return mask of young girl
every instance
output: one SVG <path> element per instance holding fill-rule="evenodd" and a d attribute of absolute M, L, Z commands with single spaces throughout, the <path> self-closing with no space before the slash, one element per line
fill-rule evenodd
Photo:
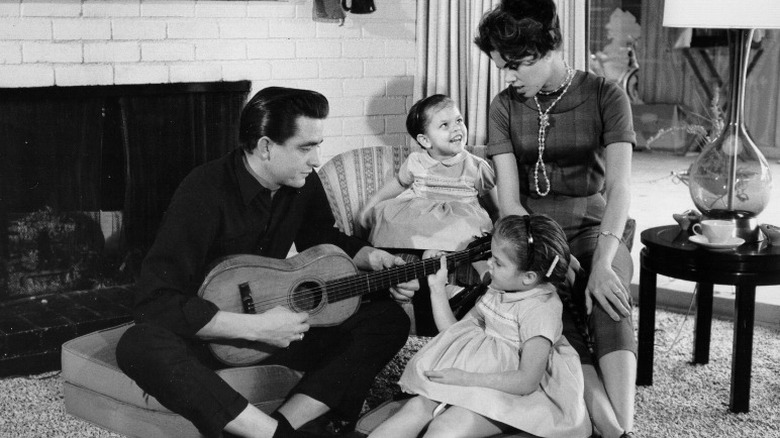
<path fill-rule="evenodd" d="M 467 130 L 460 112 L 453 100 L 446 96 L 438 94 L 422 99 L 413 105 L 407 117 L 406 124 L 408 132 L 425 151 L 411 153 L 400 169 L 397 178 L 387 183 L 368 201 L 360 215 L 361 224 L 367 229 L 371 229 L 369 240 L 375 247 L 447 251 L 463 250 L 472 239 L 492 229 L 492 222 L 487 212 L 480 206 L 478 197 L 491 192 L 495 180 L 493 170 L 485 160 L 477 157 L 464 150 L 467 137 Z"/>
<path fill-rule="evenodd" d="M 564 283 L 570 254 L 563 231 L 552 219 L 542 215 L 506 216 L 496 223 L 492 243 L 492 256 L 488 263 L 492 281 L 489 290 L 467 316 L 457 322 L 449 308 L 444 292 L 447 271 L 444 257 L 440 271 L 428 277 L 435 320 L 441 332 L 421 349 L 409 362 L 399 382 L 403 391 L 419 395 L 406 403 L 400 411 L 376 429 L 370 437 L 416 437 L 427 426 L 425 437 L 443 437 L 456 436 L 483 437 L 518 429 L 536 436 L 578 438 L 590 437 L 592 430 L 583 397 L 583 378 L 578 355 L 562 335 L 562 304 L 555 289 Z"/>

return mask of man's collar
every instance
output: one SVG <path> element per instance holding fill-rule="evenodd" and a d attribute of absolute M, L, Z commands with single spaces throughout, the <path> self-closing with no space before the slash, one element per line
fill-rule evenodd
<path fill-rule="evenodd" d="M 242 149 L 238 149 L 234 154 L 233 161 L 235 172 L 237 176 L 238 184 L 241 195 L 244 205 L 248 205 L 259 193 L 268 192 L 270 195 L 270 190 L 266 188 L 251 174 L 247 168 L 245 158 L 245 153 Z"/>

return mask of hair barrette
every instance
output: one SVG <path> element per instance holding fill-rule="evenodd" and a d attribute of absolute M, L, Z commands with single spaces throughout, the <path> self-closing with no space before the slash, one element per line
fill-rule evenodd
<path fill-rule="evenodd" d="M 557 265 L 560 259 L 558 255 L 555 255 L 555 256 L 552 262 L 545 275 L 548 279 Z"/>

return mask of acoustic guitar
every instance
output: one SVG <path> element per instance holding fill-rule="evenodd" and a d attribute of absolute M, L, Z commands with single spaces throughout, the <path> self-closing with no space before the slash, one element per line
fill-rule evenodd
<path fill-rule="evenodd" d="M 427 259 L 377 271 L 359 273 L 351 258 L 338 247 L 328 244 L 322 244 L 308 249 L 289 259 L 276 259 L 253 255 L 239 255 L 229 257 L 220 262 L 210 271 L 199 290 L 199 296 L 214 303 L 222 311 L 251 314 L 264 312 L 278 306 L 282 306 L 296 312 L 309 312 L 308 323 L 312 326 L 330 326 L 339 324 L 358 310 L 362 295 L 386 289 L 398 284 L 434 274 L 440 267 L 440 258 Z M 210 342 L 210 349 L 218 360 L 230 366 L 245 366 L 257 363 L 271 355 L 279 348 L 258 342 L 231 339 Z M 490 253 L 490 234 L 474 240 L 465 250 L 446 254 L 447 266 L 450 270 L 465 262 L 471 262 L 487 258 Z"/>

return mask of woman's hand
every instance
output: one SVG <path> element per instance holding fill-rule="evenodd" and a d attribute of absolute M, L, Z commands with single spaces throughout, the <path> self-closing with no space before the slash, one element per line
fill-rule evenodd
<path fill-rule="evenodd" d="M 435 371 L 425 371 L 424 374 L 430 381 L 441 384 L 461 386 L 471 386 L 470 379 L 471 373 L 455 368 L 446 369 Z"/>
<path fill-rule="evenodd" d="M 629 297 L 629 293 L 622 284 L 611 266 L 600 264 L 594 264 L 591 271 L 586 289 L 586 306 L 588 315 L 592 312 L 593 302 L 594 297 L 613 320 L 618 321 L 623 317 L 629 316 L 630 312 Z"/>

